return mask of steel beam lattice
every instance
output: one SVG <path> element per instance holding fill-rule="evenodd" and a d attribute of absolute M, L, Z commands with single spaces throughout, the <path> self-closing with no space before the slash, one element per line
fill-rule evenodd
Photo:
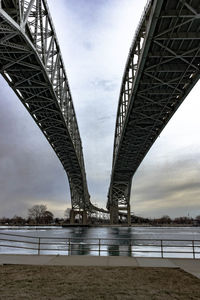
<path fill-rule="evenodd" d="M 0 72 L 14 91 L 25 107 L 29 112 L 53 148 L 61 162 L 68 176 L 71 192 L 72 208 L 79 209 L 90 210 L 91 206 L 86 179 L 81 140 L 80 136 L 71 94 L 60 49 L 46 0 L 0 0 Z"/>
<path fill-rule="evenodd" d="M 116 123 L 111 180 L 108 196 L 107 209 L 115 211 L 115 216 L 113 221 L 117 223 L 120 210 L 130 210 L 130 191 L 133 176 L 143 159 L 163 129 L 200 77 L 200 7 L 199 0 L 165 0 L 150 0 L 147 4 L 135 35 L 126 64 L 121 86 Z"/>

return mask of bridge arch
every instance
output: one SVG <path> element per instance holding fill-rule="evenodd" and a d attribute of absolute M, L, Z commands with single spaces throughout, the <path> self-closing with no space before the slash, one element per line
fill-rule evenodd
<path fill-rule="evenodd" d="M 199 42 L 200 38 L 199 32 L 200 26 L 199 4 L 197 0 L 185 1 L 177 0 L 173 1 L 167 0 L 149 0 L 146 6 L 135 35 L 128 57 L 124 73 L 120 92 L 114 139 L 113 160 L 110 185 L 108 195 L 107 207 L 111 213 L 111 222 L 118 223 L 119 213 L 124 211 L 130 220 L 130 191 L 133 176 L 145 156 L 159 135 L 173 115 L 187 96 L 200 77 L 200 46 Z"/>
<path fill-rule="evenodd" d="M 46 0 L 32 0 L 28 1 L 20 0 L 2 0 L 0 3 L 0 69 L 2 75 L 21 101 L 41 130 L 56 153 L 64 168 L 68 176 L 71 194 L 72 208 L 77 209 L 89 210 L 92 206 L 88 190 L 84 163 L 81 140 L 70 89 L 59 45 Z"/>

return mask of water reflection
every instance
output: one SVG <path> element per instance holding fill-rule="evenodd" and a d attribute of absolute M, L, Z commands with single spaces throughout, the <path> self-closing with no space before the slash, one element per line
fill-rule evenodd
<path fill-rule="evenodd" d="M 52 240 L 55 244 L 53 246 L 47 245 L 41 245 L 41 254 L 81 255 L 100 255 L 105 256 L 109 255 L 116 256 L 141 256 L 141 254 L 148 256 L 152 256 L 152 250 L 159 250 L 155 255 L 160 257 L 160 251 L 161 247 L 159 239 L 184 240 L 184 241 L 169 242 L 173 245 L 173 249 L 180 252 L 186 250 L 191 251 L 190 243 L 185 240 L 199 240 L 200 232 L 200 228 L 182 228 L 132 227 L 67 227 L 69 228 L 45 229 L 31 229 L 24 228 L 20 230 L 14 229 L 10 230 L 2 229 L 0 227 L 0 239 L 2 238 L 1 234 L 6 233 L 35 237 L 31 241 L 37 241 L 40 236 L 41 241 L 50 243 Z M 0 253 L 22 253 L 37 254 L 38 246 L 34 246 L 25 243 L 31 239 L 29 238 L 23 238 L 24 243 L 19 243 L 22 238 L 16 236 L 14 239 L 22 246 L 35 248 L 35 250 L 18 249 L 1 246 L 4 242 L 0 240 Z M 195 244 L 195 251 L 200 252 L 200 244 Z M 163 245 L 167 252 L 168 242 L 163 242 Z M 158 239 L 159 241 L 150 241 L 150 239 Z M 50 251 L 44 250 L 48 247 L 52 250 Z M 143 239 L 142 241 L 138 241 L 138 239 Z M 44 237 L 48 237 L 45 241 Z M 145 249 L 146 253 L 142 253 Z M 180 250 L 177 246 L 180 245 Z M 199 258 L 200 254 L 197 254 Z"/>
<path fill-rule="evenodd" d="M 76 227 L 72 230 L 71 231 L 71 235 L 69 248 L 68 250 L 70 255 L 89 255 L 90 253 L 90 245 L 86 243 L 90 240 L 88 240 L 86 239 L 90 237 L 89 232 L 86 227 Z"/>
<path fill-rule="evenodd" d="M 68 251 L 70 251 L 70 253 L 68 254 L 73 255 L 88 255 L 90 254 L 90 250 L 91 250 L 89 245 L 83 244 L 85 243 L 79 243 L 79 245 L 77 240 L 76 242 L 77 244 L 71 244 L 71 245 Z"/>
<path fill-rule="evenodd" d="M 129 227 L 125 228 L 119 227 L 97 228 L 93 227 L 91 228 L 81 227 L 79 228 L 74 228 L 71 232 L 70 255 L 104 255 L 102 256 L 108 255 L 117 256 L 121 255 L 126 256 L 132 256 L 132 247 L 130 239 L 133 238 L 133 230 Z"/>
<path fill-rule="evenodd" d="M 119 249 L 119 245 L 111 245 L 109 246 L 108 247 L 108 255 L 111 256 L 119 256 L 119 252 L 120 254 Z"/>

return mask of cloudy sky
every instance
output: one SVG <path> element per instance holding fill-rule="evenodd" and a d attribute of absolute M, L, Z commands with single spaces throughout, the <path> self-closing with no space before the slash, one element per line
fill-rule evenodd
<path fill-rule="evenodd" d="M 116 115 L 120 86 L 124 68 L 131 42 L 145 4 L 145 0 L 56 0 L 48 0 L 48 2 L 61 48 L 70 85 L 82 140 L 89 190 L 92 202 L 101 207 L 106 206 L 108 188 L 111 170 L 114 132 Z M 0 217 L 18 215 L 27 216 L 27 209 L 36 204 L 46 204 L 55 216 L 62 217 L 65 209 L 70 206 L 69 186 L 65 172 L 61 164 L 46 140 L 33 120 L 4 80 L 0 77 Z M 141 216 L 157 217 L 167 214 L 173 217 L 184 215 L 197 216 L 200 212 L 200 121 L 199 117 L 200 105 L 200 81 L 192 91 L 155 143 L 142 163 L 133 179 L 131 198 L 131 210 Z"/>

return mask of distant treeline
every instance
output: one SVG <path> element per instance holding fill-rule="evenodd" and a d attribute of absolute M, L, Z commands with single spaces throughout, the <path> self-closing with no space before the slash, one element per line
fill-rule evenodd
<path fill-rule="evenodd" d="M 154 226 L 157 225 L 177 225 L 181 224 L 188 225 L 200 225 L 200 215 L 196 216 L 198 217 L 193 218 L 185 216 L 181 217 L 171 218 L 167 215 L 165 215 L 159 218 L 145 218 L 132 215 L 131 217 L 131 221 L 132 223 L 141 224 L 146 224 Z"/>
<path fill-rule="evenodd" d="M 0 219 L 0 224 L 3 225 L 35 225 L 42 224 L 40 225 L 62 224 L 63 221 L 64 223 L 64 218 L 54 218 L 54 217 L 53 213 L 48 210 L 46 205 L 40 204 L 42 205 L 35 205 L 28 209 L 28 213 L 27 218 L 24 218 L 20 216 L 15 215 L 13 218 L 10 218 L 4 217 Z"/>
<path fill-rule="evenodd" d="M 70 222 L 69 218 L 70 214 L 70 210 L 69 208 L 65 210 L 63 218 L 55 218 L 52 212 L 48 211 L 46 205 L 35 205 L 28 210 L 28 214 L 26 219 L 20 216 L 15 215 L 14 217 L 10 218 L 4 217 L 0 219 L 0 225 L 14 225 L 18 226 L 33 225 L 58 225 L 69 224 Z M 200 214 L 194 218 L 184 216 L 182 217 L 171 218 L 167 215 L 165 215 L 160 218 L 145 218 L 137 216 L 132 213 L 131 216 L 131 224 L 137 224 L 150 226 L 165 225 L 177 225 L 200 226 Z M 88 216 L 88 224 L 109 224 L 109 218 L 108 214 L 102 214 L 94 213 Z M 126 218 L 123 217 L 119 222 L 120 224 L 126 223 Z M 74 221 L 77 223 L 82 222 L 78 218 Z"/>

